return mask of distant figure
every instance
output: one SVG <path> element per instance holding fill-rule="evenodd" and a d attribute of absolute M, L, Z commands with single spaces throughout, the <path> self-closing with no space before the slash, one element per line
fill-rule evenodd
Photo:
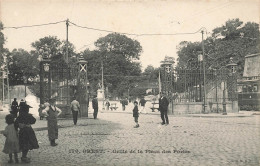
<path fill-rule="evenodd" d="M 30 162 L 30 158 L 27 157 L 28 151 L 34 149 L 38 149 L 39 147 L 37 139 L 34 131 L 32 127 L 30 126 L 33 124 L 35 124 L 36 120 L 32 115 L 33 114 L 29 114 L 29 110 L 30 106 L 28 105 L 24 105 L 26 106 L 21 107 L 19 115 L 16 119 L 15 122 L 15 127 L 16 129 L 19 128 L 19 142 L 20 148 L 22 152 L 22 156 L 21 161 L 27 163 L 28 163 Z"/>
<path fill-rule="evenodd" d="M 44 108 L 44 104 L 40 104 L 39 107 L 38 111 L 39 113 L 40 120 L 43 120 L 44 116 L 42 112 L 45 107 Z"/>
<path fill-rule="evenodd" d="M 169 123 L 168 116 L 168 108 L 169 102 L 165 95 L 165 94 L 162 93 L 160 98 L 159 101 L 159 110 L 161 114 L 162 123 L 160 124 L 164 125 L 165 123 L 165 118 L 166 120 L 166 125 L 170 124 Z"/>
<path fill-rule="evenodd" d="M 7 124 L 8 124 L 3 132 L 3 134 L 6 138 L 6 139 L 3 151 L 4 153 L 9 154 L 9 159 L 8 163 L 13 163 L 12 154 L 14 153 L 15 162 L 19 164 L 18 155 L 17 153 L 21 152 L 20 151 L 19 145 L 18 132 L 15 128 L 14 125 L 14 119 L 15 119 L 13 114 L 8 114 L 5 118 Z"/>
<path fill-rule="evenodd" d="M 138 108 L 138 102 L 136 101 L 134 101 L 134 104 L 133 115 L 136 125 L 135 124 L 134 128 L 138 128 L 139 127 L 138 120 L 139 115 Z"/>
<path fill-rule="evenodd" d="M 97 119 L 98 109 L 98 101 L 96 97 L 96 96 L 96 95 L 92 97 L 94 97 L 92 101 L 92 107 L 94 110 L 94 114 L 93 112 L 94 119 Z"/>
<path fill-rule="evenodd" d="M 24 107 L 28 107 L 26 105 L 26 101 L 23 99 L 22 98 L 19 104 L 19 114 L 21 109 L 22 110 L 27 109 Z"/>
<path fill-rule="evenodd" d="M 55 99 L 51 99 L 49 100 L 50 106 L 46 107 L 42 112 L 46 117 L 47 120 L 48 134 L 49 139 L 51 146 L 56 146 L 59 144 L 55 143 L 55 139 L 58 139 L 58 121 L 57 117 L 61 114 L 62 111 L 59 108 L 55 106 Z"/>
<path fill-rule="evenodd" d="M 11 112 L 10 113 L 14 115 L 15 119 L 17 117 L 18 109 L 18 103 L 16 98 L 14 98 L 14 100 L 11 105 Z"/>
<path fill-rule="evenodd" d="M 109 110 L 110 104 L 110 103 L 107 99 L 105 104 L 106 110 Z"/>
<path fill-rule="evenodd" d="M 122 109 L 124 112 L 125 110 L 125 106 L 128 105 L 128 101 L 127 98 L 122 100 L 121 99 Z"/>
<path fill-rule="evenodd" d="M 45 108 L 50 106 L 49 101 L 47 99 L 44 103 L 44 106 Z"/>
<path fill-rule="evenodd" d="M 74 125 L 77 125 L 78 113 L 80 113 L 80 105 L 78 101 L 77 101 L 75 97 L 73 97 L 73 101 L 71 102 L 71 106 L 70 107 L 73 115 L 73 119 Z"/>
<path fill-rule="evenodd" d="M 145 112 L 147 115 L 147 112 L 145 108 L 146 101 L 142 96 L 142 98 L 139 103 L 140 106 L 141 104 L 141 108 L 140 113 L 143 112 Z"/>

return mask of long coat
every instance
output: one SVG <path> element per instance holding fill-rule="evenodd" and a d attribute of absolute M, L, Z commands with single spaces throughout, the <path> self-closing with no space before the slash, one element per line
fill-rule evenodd
<path fill-rule="evenodd" d="M 36 120 L 32 115 L 25 111 L 21 111 L 19 114 L 19 115 L 15 121 L 15 128 L 19 128 L 19 141 L 20 149 L 23 150 L 27 150 L 38 149 L 39 147 L 37 139 L 34 131 L 31 126 L 33 124 L 35 124 Z"/>
<path fill-rule="evenodd" d="M 92 101 L 92 106 L 95 111 L 97 109 L 98 111 L 98 103 L 97 98 L 94 98 Z"/>
<path fill-rule="evenodd" d="M 138 106 L 134 106 L 133 113 L 133 117 L 139 117 L 138 108 Z"/>
<path fill-rule="evenodd" d="M 165 97 L 163 97 L 159 99 L 159 111 L 161 111 L 166 112 L 168 109 L 169 102 L 167 98 Z"/>
<path fill-rule="evenodd" d="M 58 111 L 54 110 L 53 109 L 50 105 L 49 110 L 48 112 L 47 112 L 49 116 L 45 119 L 47 119 L 48 132 L 49 140 L 59 139 L 58 138 L 58 124 L 57 119 L 58 115 Z M 55 108 L 56 110 L 56 107 Z"/>

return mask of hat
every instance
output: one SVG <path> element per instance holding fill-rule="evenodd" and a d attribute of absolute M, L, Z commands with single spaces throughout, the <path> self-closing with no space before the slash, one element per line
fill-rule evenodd
<path fill-rule="evenodd" d="M 49 98 L 49 103 L 52 104 L 53 104 L 57 101 L 56 100 L 55 98 L 51 98 L 50 100 Z"/>

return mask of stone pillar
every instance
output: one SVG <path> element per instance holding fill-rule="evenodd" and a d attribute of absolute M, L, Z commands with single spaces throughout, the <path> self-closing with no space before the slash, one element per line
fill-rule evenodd
<path fill-rule="evenodd" d="M 165 61 L 161 61 L 161 67 L 160 69 L 162 74 L 161 75 L 161 81 L 162 83 L 161 87 L 162 93 L 166 94 L 167 97 L 169 101 L 169 113 L 172 114 L 173 114 L 173 102 L 172 98 L 173 86 L 173 69 L 174 59 L 175 58 L 166 56 L 164 60 Z"/>
<path fill-rule="evenodd" d="M 43 57 L 42 61 L 40 63 L 40 104 L 42 104 L 46 101 L 51 97 L 51 83 L 50 62 L 49 56 L 45 54 Z"/>
<path fill-rule="evenodd" d="M 77 88 L 76 98 L 79 102 L 81 107 L 81 114 L 80 116 L 84 117 L 88 117 L 89 98 L 89 82 L 87 76 L 87 61 L 84 60 L 83 56 L 81 56 L 79 57 L 78 66 L 78 71 Z"/>

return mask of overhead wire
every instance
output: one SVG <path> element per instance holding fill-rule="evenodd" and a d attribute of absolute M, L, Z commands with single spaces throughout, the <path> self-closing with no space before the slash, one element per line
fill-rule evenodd
<path fill-rule="evenodd" d="M 139 34 L 133 33 L 119 32 L 108 30 L 95 28 L 84 26 L 79 25 L 70 21 L 68 22 L 75 26 L 81 28 L 92 30 L 103 32 L 116 33 L 127 35 L 139 37 L 140 36 L 165 36 L 180 35 L 184 35 L 195 34 L 202 30 L 202 28 L 205 28 L 203 27 L 199 29 L 200 30 L 194 32 L 178 33 L 169 33 L 165 34 L 159 33 L 143 33 Z"/>
<path fill-rule="evenodd" d="M 39 24 L 33 25 L 23 26 L 9 27 L 3 27 L 3 29 L 12 29 L 10 28 L 17 29 L 24 28 L 37 27 L 51 25 L 62 23 L 62 22 L 66 22 L 66 20 L 62 20 L 64 21 L 60 21 L 51 23 Z"/>

